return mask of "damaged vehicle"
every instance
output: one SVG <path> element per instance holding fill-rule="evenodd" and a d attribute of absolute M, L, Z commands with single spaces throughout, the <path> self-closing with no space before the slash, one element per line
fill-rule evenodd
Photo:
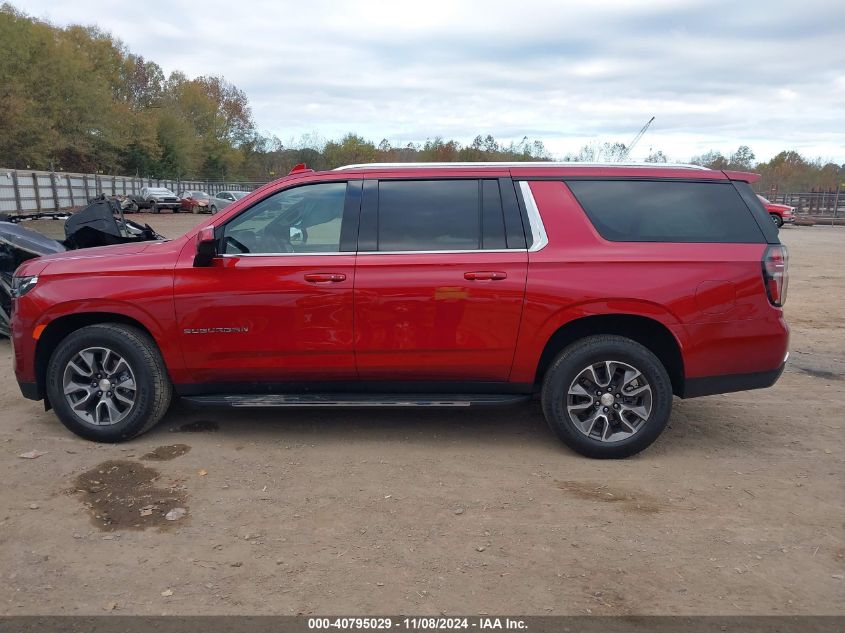
<path fill-rule="evenodd" d="M 179 213 L 181 209 L 182 201 L 174 192 L 165 187 L 143 187 L 139 195 L 132 198 L 138 209 L 149 209 L 151 213 L 160 213 L 162 209 L 169 209 L 174 213 Z"/>
<path fill-rule="evenodd" d="M 13 274 L 21 263 L 40 256 L 93 247 L 165 239 L 148 225 L 141 225 L 124 218 L 121 204 L 116 199 L 101 197 L 92 201 L 84 210 L 73 214 L 65 213 L 40 213 L 17 215 L 0 214 L 0 336 L 8 336 L 12 308 L 13 284 Z M 64 221 L 65 240 L 59 241 L 27 227 L 23 223 L 36 220 Z"/>

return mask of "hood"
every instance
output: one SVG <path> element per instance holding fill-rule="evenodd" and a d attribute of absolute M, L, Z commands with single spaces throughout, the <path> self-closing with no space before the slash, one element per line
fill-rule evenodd
<path fill-rule="evenodd" d="M 96 258 L 131 255 L 141 253 L 153 244 L 157 244 L 162 242 L 139 242 L 135 243 L 130 243 L 95 247 L 69 251 L 40 257 L 39 260 L 45 263 L 49 263 L 72 260 L 91 259 Z"/>
<path fill-rule="evenodd" d="M 769 203 L 765 206 L 770 210 L 775 211 L 783 213 L 791 213 L 794 209 L 794 207 L 778 203 Z"/>
<path fill-rule="evenodd" d="M 0 222 L 0 243 L 15 249 L 19 249 L 32 256 L 50 255 L 65 252 L 66 248 L 63 244 L 40 233 L 20 225 L 9 222 Z"/>

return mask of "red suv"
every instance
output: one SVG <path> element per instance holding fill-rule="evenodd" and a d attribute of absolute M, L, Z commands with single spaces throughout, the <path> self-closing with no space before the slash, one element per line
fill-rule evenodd
<path fill-rule="evenodd" d="M 795 219 L 794 212 L 796 208 L 784 204 L 774 203 L 762 196 L 758 194 L 758 198 L 764 206 L 771 219 L 778 228 L 782 227 L 784 223 L 794 223 Z"/>
<path fill-rule="evenodd" d="M 116 442 L 139 435 L 160 421 L 174 394 L 196 405 L 239 407 L 460 407 L 517 403 L 539 394 L 550 428 L 575 451 L 594 457 L 625 457 L 650 445 L 668 423 L 674 394 L 683 398 L 771 386 L 781 374 L 787 356 L 788 330 L 781 310 L 787 287 L 787 252 L 765 210 L 749 185 L 757 175 L 679 166 L 607 166 L 524 164 L 372 164 L 316 173 L 303 167 L 246 196 L 179 239 L 103 247 L 27 260 L 15 273 L 12 330 L 16 374 L 24 397 L 44 400 L 71 431 L 93 440 Z"/>

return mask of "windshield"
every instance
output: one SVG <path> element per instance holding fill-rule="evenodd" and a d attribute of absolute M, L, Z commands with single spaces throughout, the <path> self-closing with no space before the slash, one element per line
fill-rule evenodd
<path fill-rule="evenodd" d="M 761 195 L 758 194 L 757 196 L 763 203 L 767 204 L 771 204 L 771 202 L 766 198 Z"/>
<path fill-rule="evenodd" d="M 247 196 L 249 192 L 245 192 L 235 191 L 234 192 L 230 192 L 233 197 L 237 200 L 241 199 L 246 196 Z"/>
<path fill-rule="evenodd" d="M 201 191 L 192 191 L 187 193 L 189 197 L 198 198 L 206 198 L 210 197 L 208 193 Z"/>

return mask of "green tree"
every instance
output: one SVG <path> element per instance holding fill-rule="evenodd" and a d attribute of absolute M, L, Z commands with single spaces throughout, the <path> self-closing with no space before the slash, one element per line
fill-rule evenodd
<path fill-rule="evenodd" d="M 751 170 L 755 164 L 755 154 L 747 145 L 741 145 L 735 152 L 731 154 L 728 161 L 730 168 L 739 171 L 746 170 Z"/>
<path fill-rule="evenodd" d="M 723 156 L 720 152 L 712 150 L 701 155 L 695 156 L 689 161 L 693 164 L 703 166 L 712 169 L 729 169 L 729 160 Z"/>
<path fill-rule="evenodd" d="M 373 142 L 365 140 L 363 137 L 350 133 L 343 137 L 340 141 L 331 141 L 325 144 L 323 154 L 328 168 L 331 169 L 342 165 L 375 162 L 377 151 Z"/>

